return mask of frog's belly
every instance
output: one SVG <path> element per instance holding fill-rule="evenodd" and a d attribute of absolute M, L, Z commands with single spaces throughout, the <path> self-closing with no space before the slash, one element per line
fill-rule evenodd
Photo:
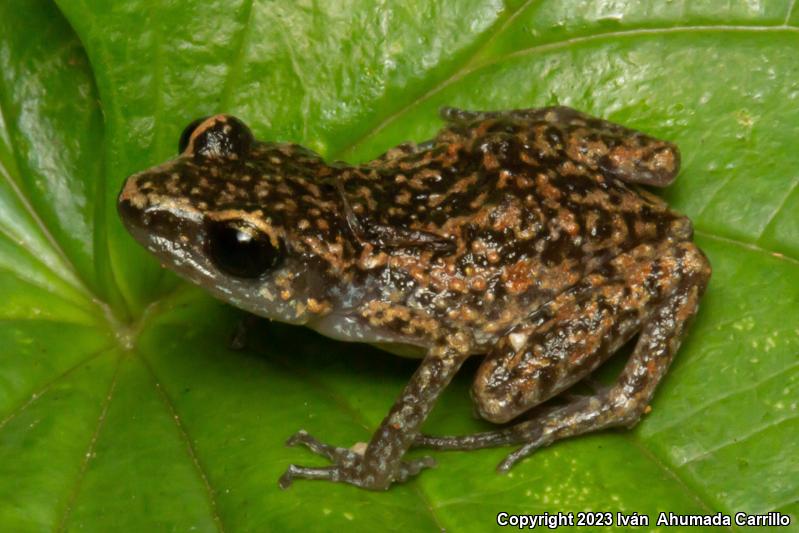
<path fill-rule="evenodd" d="M 332 313 L 314 322 L 310 322 L 305 325 L 326 336 L 340 341 L 367 343 L 394 354 L 405 357 L 420 358 L 424 356 L 429 345 L 423 339 L 411 337 L 386 330 L 386 328 L 371 326 L 356 316 Z"/>
<path fill-rule="evenodd" d="M 414 358 L 423 358 L 427 351 L 422 347 L 409 344 L 395 343 L 376 342 L 370 344 L 380 349 L 401 357 Z"/>
<path fill-rule="evenodd" d="M 342 341 L 367 343 L 386 351 L 403 357 L 416 358 L 423 358 L 431 344 L 428 339 L 408 336 L 400 333 L 390 331 L 383 327 L 373 327 L 356 316 L 333 313 L 313 322 L 304 324 L 325 336 Z M 476 335 L 474 354 L 483 354 L 487 351 L 487 347 L 496 342 L 495 336 Z"/>

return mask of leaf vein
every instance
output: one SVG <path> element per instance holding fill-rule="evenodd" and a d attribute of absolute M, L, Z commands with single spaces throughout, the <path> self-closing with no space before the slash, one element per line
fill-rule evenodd
<path fill-rule="evenodd" d="M 111 292 L 119 295 L 124 312 L 130 317 L 130 312 L 132 299 L 130 293 L 125 291 L 125 285 L 120 282 L 121 277 L 114 256 L 111 252 L 111 235 L 108 229 L 108 222 L 101 195 L 105 194 L 109 176 L 110 161 L 114 161 L 117 168 L 128 168 L 125 152 L 121 151 L 114 153 L 112 143 L 108 141 L 106 126 L 110 124 L 120 124 L 124 123 L 120 108 L 116 104 L 116 96 L 114 84 L 104 93 L 98 79 L 94 75 L 99 66 L 113 64 L 106 47 L 100 45 L 96 45 L 97 57 L 95 62 L 92 57 L 88 57 L 94 84 L 98 92 L 99 99 L 103 104 L 101 111 L 104 126 L 101 174 L 102 184 L 98 184 L 95 190 L 95 199 L 97 203 L 95 226 L 94 268 L 96 273 L 101 272 L 100 261 L 105 259 L 110 275 L 110 284 L 104 284 Z M 75 0 L 83 12 L 93 12 L 84 0 Z M 113 312 L 106 302 L 102 305 L 105 316 L 113 316 Z M 61 6 L 57 6 L 67 18 L 68 18 Z M 99 298 L 94 301 L 100 302 Z"/>
<path fill-rule="evenodd" d="M 38 287 L 50 295 L 69 302 L 79 308 L 91 312 L 97 309 L 90 306 L 84 307 L 78 304 L 84 303 L 88 303 L 88 299 L 81 302 L 72 300 L 68 296 L 57 291 L 55 287 L 51 286 L 32 276 L 27 276 L 23 273 L 8 266 L 0 266 L 0 272 L 6 272 L 21 282 L 28 285 Z M 27 255 L 39 264 L 44 266 L 47 271 L 53 274 L 56 278 L 69 284 L 69 286 L 74 287 L 52 270 L 46 267 L 46 265 L 30 254 Z M 0 235 L 8 236 L 7 235 L 0 230 Z"/>
<path fill-rule="evenodd" d="M 64 276 L 55 271 L 51 265 L 45 265 L 54 275 L 85 295 L 88 300 L 92 300 L 92 293 L 84 283 L 78 274 L 72 262 L 60 246 L 41 217 L 37 213 L 33 206 L 16 181 L 7 171 L 4 166 L 0 164 L 0 174 L 9 186 L 35 224 L 55 253 L 63 263 L 65 267 L 73 276 L 69 277 Z M 15 143 L 11 140 L 11 147 L 17 168 L 21 169 L 20 155 Z M 0 113 L 3 117 L 3 121 L 8 127 L 10 123 L 4 105 L 0 104 Z M 4 230 L 3 234 L 9 236 L 13 240 Z"/>
<path fill-rule="evenodd" d="M 791 0 L 787 10 L 787 12 L 783 23 L 786 27 L 790 26 L 789 23 L 795 7 L 796 1 L 797 0 Z"/>
<path fill-rule="evenodd" d="M 186 428 L 180 421 L 179 415 L 175 405 L 161 385 L 161 383 L 152 367 L 143 355 L 139 353 L 139 359 L 149 374 L 159 397 L 167 410 L 169 417 L 175 424 L 179 437 L 183 442 L 190 460 L 205 490 L 211 511 L 212 519 L 217 527 L 217 530 L 223 533 L 225 531 L 219 511 L 214 491 L 210 484 L 208 476 L 199 459 L 193 444 Z"/>
<path fill-rule="evenodd" d="M 460 77 L 459 74 L 467 71 L 482 51 L 502 33 L 534 0 L 527 0 L 514 10 L 508 12 L 505 18 L 497 19 L 498 29 L 490 28 L 485 32 L 490 35 L 468 55 L 460 65 L 455 66 L 450 76 L 435 84 L 427 91 L 419 94 L 416 98 L 404 105 L 394 112 L 383 116 L 377 123 L 375 127 L 367 129 L 366 132 L 330 156 L 331 159 L 337 159 L 342 155 L 350 151 L 367 139 L 372 137 L 405 112 L 418 103 L 425 100 Z"/>
<path fill-rule="evenodd" d="M 99 356 L 113 348 L 113 346 L 106 346 L 93 352 L 89 355 L 63 371 L 39 387 L 31 393 L 29 397 L 10 410 L 7 416 L 0 421 L 0 431 L 11 421 L 46 394 L 53 386 L 70 375 L 76 370 L 92 361 Z M 0 322 L 6 322 L 1 319 Z"/>
<path fill-rule="evenodd" d="M 670 429 L 687 420 L 706 409 L 729 398 L 752 390 L 777 377 L 798 367 L 799 367 L 799 361 L 780 369 L 765 376 L 761 379 L 742 388 L 723 394 L 696 406 L 692 409 L 686 412 L 682 412 L 678 418 L 670 420 L 670 422 L 664 426 L 659 427 L 656 431 L 648 434 L 647 438 L 661 433 Z"/>
<path fill-rule="evenodd" d="M 90 462 L 94 455 L 94 451 L 98 437 L 105 421 L 107 413 L 115 391 L 121 367 L 122 359 L 122 355 L 118 355 L 116 367 L 98 418 L 93 434 L 92 434 L 77 477 L 67 499 L 63 514 L 58 524 L 54 529 L 60 532 L 64 531 L 73 507 L 78 496 L 79 492 Z"/>
<path fill-rule="evenodd" d="M 627 431 L 622 433 L 625 439 L 633 445 L 639 452 L 642 456 L 648 460 L 676 482 L 680 486 L 700 505 L 705 513 L 711 514 L 715 511 L 714 506 L 705 501 L 705 498 L 694 488 L 689 485 L 677 469 L 672 467 L 650 449 L 642 444 L 634 435 Z M 739 528 L 729 526 L 727 529 L 734 531 Z"/>
<path fill-rule="evenodd" d="M 790 421 L 799 418 L 798 414 L 792 414 L 756 426 L 749 431 L 735 436 L 714 446 L 704 450 L 692 456 L 685 458 L 681 461 L 679 466 L 683 466 L 703 459 L 725 448 L 742 443 L 751 438 L 769 429 Z"/>
<path fill-rule="evenodd" d="M 775 209 L 770 215 L 764 225 L 758 238 L 758 242 L 762 239 L 765 233 L 777 217 L 790 198 L 792 194 L 797 188 L 799 184 L 799 175 L 793 177 L 793 182 L 788 187 L 787 191 L 777 207 Z"/>
<path fill-rule="evenodd" d="M 736 245 L 740 247 L 745 248 L 751 251 L 766 255 L 777 260 L 785 261 L 795 266 L 799 266 L 799 259 L 793 257 L 789 255 L 779 252 L 774 252 L 761 247 L 756 244 L 729 237 L 719 235 L 699 229 L 695 229 L 695 234 L 718 241 Z"/>
<path fill-rule="evenodd" d="M 294 364 L 280 354 L 276 354 L 271 360 L 277 362 L 282 366 L 310 385 L 315 389 L 320 391 L 331 399 L 336 406 L 346 413 L 369 434 L 374 430 L 362 414 L 356 409 L 343 397 L 320 381 L 315 379 L 309 375 L 305 371 Z"/>

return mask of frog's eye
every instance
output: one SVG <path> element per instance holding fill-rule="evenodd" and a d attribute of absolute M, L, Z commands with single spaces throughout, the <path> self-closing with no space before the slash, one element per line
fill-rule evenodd
<path fill-rule="evenodd" d="M 206 229 L 207 247 L 209 256 L 214 265 L 222 271 L 233 276 L 241 278 L 256 278 L 278 265 L 284 253 L 281 246 L 275 247 L 269 237 L 260 231 L 247 224 L 235 221 L 210 222 Z"/>
<path fill-rule="evenodd" d="M 251 131 L 241 120 L 229 115 L 218 115 L 189 125 L 183 133 L 180 145 L 191 153 L 197 158 L 218 158 L 237 159 L 248 153 L 252 146 L 254 141 Z M 183 141 L 185 136 L 185 147 Z"/>
<path fill-rule="evenodd" d="M 182 154 L 188 146 L 190 138 L 195 129 L 209 117 L 203 117 L 197 119 L 193 121 L 185 127 L 180 137 L 178 154 Z"/>

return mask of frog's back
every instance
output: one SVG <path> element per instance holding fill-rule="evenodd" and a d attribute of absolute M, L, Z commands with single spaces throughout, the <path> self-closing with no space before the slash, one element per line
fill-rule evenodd
<path fill-rule="evenodd" d="M 535 110 L 542 118 L 522 121 L 516 117 L 490 116 L 452 122 L 426 149 L 416 149 L 412 144 L 396 149 L 370 164 L 350 174 L 347 187 L 361 213 L 367 213 L 380 224 L 393 227 L 407 227 L 440 235 L 453 240 L 457 247 L 453 260 L 461 272 L 483 269 L 487 275 L 511 276 L 514 269 L 539 272 L 542 279 L 566 271 L 574 271 L 574 277 L 639 244 L 673 235 L 680 239 L 690 239 L 690 222 L 672 210 L 658 197 L 634 187 L 581 159 L 560 124 L 543 119 L 546 110 Z M 580 141 L 589 145 L 602 139 L 591 139 L 589 134 Z"/>

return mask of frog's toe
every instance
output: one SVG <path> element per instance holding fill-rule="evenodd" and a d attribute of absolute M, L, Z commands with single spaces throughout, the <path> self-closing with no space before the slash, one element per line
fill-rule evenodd
<path fill-rule="evenodd" d="M 279 479 L 278 484 L 281 489 L 285 489 L 289 488 L 295 479 L 315 479 L 333 481 L 335 482 L 342 481 L 342 469 L 336 466 L 322 467 L 307 467 L 291 464 Z"/>
<path fill-rule="evenodd" d="M 513 452 L 507 455 L 505 459 L 497 466 L 497 472 L 504 474 L 510 471 L 510 469 L 523 459 L 534 453 L 537 449 L 547 446 L 556 440 L 551 432 L 541 432 L 538 436 Z"/>
<path fill-rule="evenodd" d="M 314 453 L 325 457 L 334 462 L 339 462 L 353 463 L 360 456 L 357 452 L 347 448 L 337 447 L 324 443 L 313 437 L 306 430 L 299 430 L 286 441 L 286 445 L 292 447 L 298 445 L 303 445 Z"/>

